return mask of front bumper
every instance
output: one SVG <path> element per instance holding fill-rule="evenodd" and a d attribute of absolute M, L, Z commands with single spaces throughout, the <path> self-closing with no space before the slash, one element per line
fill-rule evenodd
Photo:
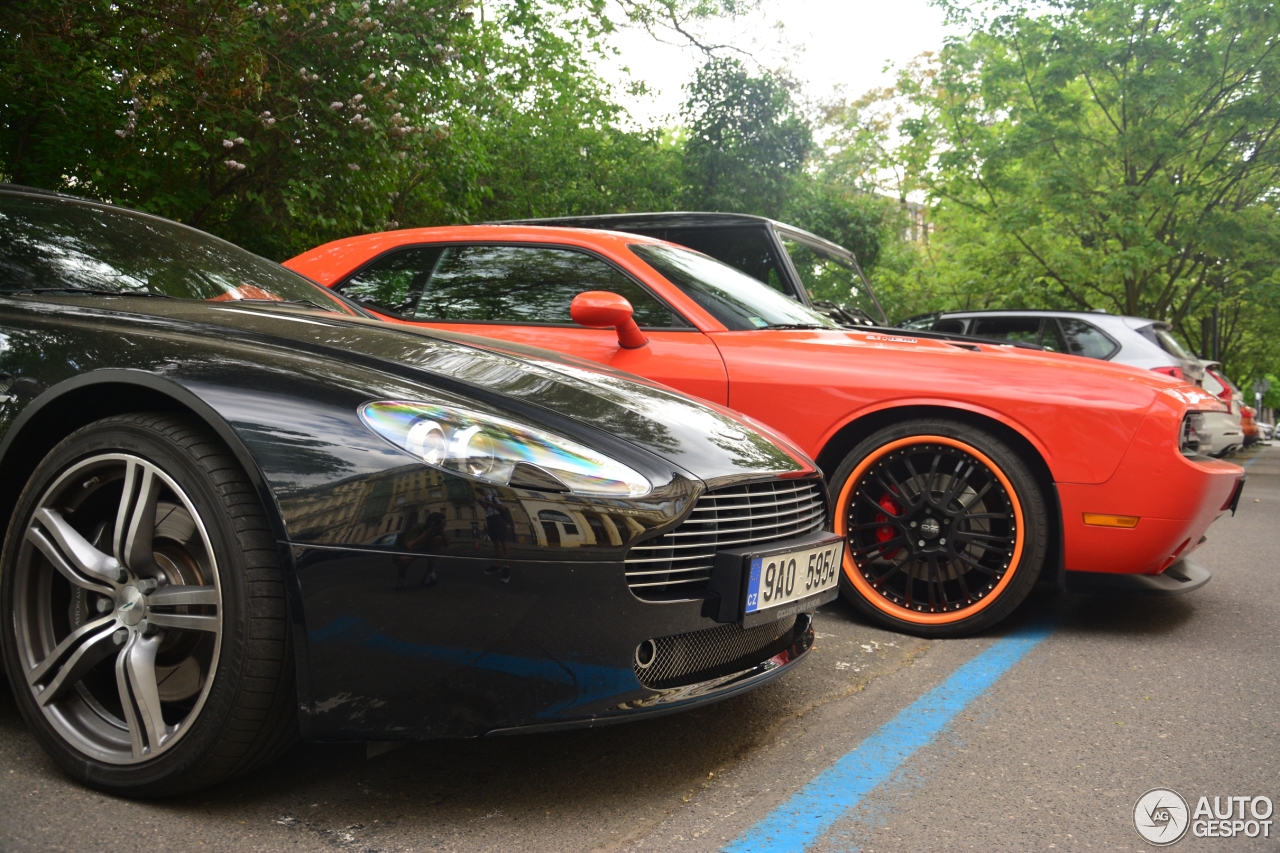
<path fill-rule="evenodd" d="M 1181 559 L 1157 575 L 1139 575 L 1074 571 L 1062 573 L 1062 590 L 1069 594 L 1088 595 L 1174 596 L 1198 590 L 1209 582 L 1211 574 L 1207 568 L 1190 559 Z"/>
<path fill-rule="evenodd" d="M 1208 527 L 1237 502 L 1246 476 L 1239 465 L 1205 457 L 1182 457 L 1167 446 L 1145 447 L 1137 440 L 1111 479 L 1101 484 L 1057 484 L 1062 513 L 1064 569 L 1075 572 L 1156 575 L 1194 551 Z M 1129 529 L 1085 525 L 1084 513 L 1139 517 L 1137 526 Z"/>
<path fill-rule="evenodd" d="M 702 635 L 731 628 L 702 615 L 702 600 L 656 603 L 639 600 L 627 586 L 622 562 L 510 560 L 510 573 L 495 571 L 490 557 L 412 556 L 358 549 L 294 547 L 299 595 L 298 663 L 302 730 L 306 739 L 391 741 L 592 726 L 675 711 L 733 696 L 775 679 L 805 656 L 814 638 L 808 614 L 799 615 L 787 636 L 776 636 L 742 654 L 725 656 L 676 672 L 673 678 L 646 687 L 636 675 L 636 649 L 647 640 Z"/>

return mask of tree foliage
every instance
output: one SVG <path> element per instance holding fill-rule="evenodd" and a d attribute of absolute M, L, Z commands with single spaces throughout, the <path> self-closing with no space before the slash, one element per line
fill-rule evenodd
<path fill-rule="evenodd" d="M 998 2 L 990 19 L 979 21 L 969 37 L 949 44 L 935 66 L 919 66 L 900 81 L 914 112 L 902 122 L 908 142 L 897 154 L 907 172 L 937 200 L 936 221 L 942 243 L 931 246 L 927 275 L 934 293 L 973 306 L 1093 308 L 1170 320 L 1193 345 L 1200 346 L 1200 320 L 1217 304 L 1220 323 L 1238 323 L 1220 337 L 1234 348 L 1222 354 L 1238 377 L 1274 355 L 1274 330 L 1280 239 L 1277 206 L 1280 175 L 1280 10 L 1262 0 L 1051 0 L 1032 12 L 1012 2 Z M 951 5 L 953 17 L 964 18 L 964 9 Z"/>
<path fill-rule="evenodd" d="M 698 70 L 694 81 L 689 85 L 684 111 L 686 138 L 684 150 L 685 199 L 690 207 L 727 212 L 746 212 L 775 217 L 780 214 L 796 179 L 800 176 L 812 146 L 812 134 L 808 122 L 800 115 L 786 81 L 771 73 L 752 76 L 738 59 L 714 57 Z"/>
<path fill-rule="evenodd" d="M 88 0 L 34 0 L 0 7 L 0 99 L 6 119 L 0 134 L 0 171 L 11 181 L 116 200 L 204 228 L 268 256 L 284 257 L 327 239 L 380 228 L 559 213 L 590 213 L 658 206 L 679 188 L 676 155 L 655 133 L 623 129 L 624 113 L 590 64 L 611 25 L 600 4 L 565 0 L 499 0 L 478 7 L 458 0 L 299 0 L 265 4 L 243 0 L 159 0 L 141 4 Z"/>

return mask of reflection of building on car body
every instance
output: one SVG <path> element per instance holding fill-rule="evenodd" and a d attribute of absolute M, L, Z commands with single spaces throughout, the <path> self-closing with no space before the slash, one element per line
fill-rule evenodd
<path fill-rule="evenodd" d="M 837 538 L 823 531 L 827 505 L 819 472 L 792 444 L 726 410 L 552 352 L 380 323 L 359 307 L 268 261 L 187 227 L 113 206 L 0 187 L 0 372 L 14 379 L 0 409 L 0 498 L 11 521 L 0 571 L 0 645 L 17 704 L 39 741 L 62 768 L 85 783 L 120 795 L 153 796 L 183 792 L 248 770 L 286 750 L 298 734 L 316 740 L 415 739 L 596 725 L 691 707 L 751 690 L 787 672 L 811 648 L 813 609 L 837 594 L 833 577 L 748 618 L 743 587 L 755 556 L 806 553 Z M 484 573 L 495 561 L 479 545 L 495 548 L 502 584 Z"/>
<path fill-rule="evenodd" d="M 791 437 L 827 471 L 835 504 L 835 529 L 845 537 L 844 590 L 863 612 L 895 628 L 942 636 L 973 631 L 1000 620 L 1022 600 L 1046 566 L 1066 586 L 1170 593 L 1198 588 L 1209 575 L 1187 558 L 1215 518 L 1232 507 L 1244 477 L 1241 468 L 1199 455 L 1202 414 L 1224 408 L 1216 398 L 1173 377 L 1095 360 L 970 340 L 948 341 L 898 330 L 844 328 L 795 299 L 723 263 L 670 243 L 632 234 L 534 226 L 461 226 L 373 234 L 325 244 L 285 264 L 363 303 L 388 320 L 543 346 L 642 375 L 745 413 Z"/>

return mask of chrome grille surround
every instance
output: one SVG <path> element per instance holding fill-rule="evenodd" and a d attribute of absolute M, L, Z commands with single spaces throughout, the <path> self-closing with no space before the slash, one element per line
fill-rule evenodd
<path fill-rule="evenodd" d="M 748 628 L 735 624 L 728 624 L 706 629 L 652 640 L 652 656 L 647 666 L 641 666 L 638 659 L 632 663 L 637 678 L 644 686 L 653 689 L 666 689 L 700 682 L 748 669 L 783 651 L 793 644 L 798 617 L 793 617 Z M 803 625 L 809 625 L 807 617 Z"/>
<path fill-rule="evenodd" d="M 826 519 L 826 497 L 821 478 L 777 480 L 735 485 L 708 491 L 701 495 L 685 520 L 676 529 L 633 546 L 626 557 L 625 570 L 628 586 L 637 597 L 650 602 L 697 599 L 706 588 L 718 549 L 762 545 L 821 529 Z"/>

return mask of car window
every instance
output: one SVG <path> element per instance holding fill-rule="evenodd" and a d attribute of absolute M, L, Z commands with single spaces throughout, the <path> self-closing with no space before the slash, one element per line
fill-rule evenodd
<path fill-rule="evenodd" d="M 726 264 L 702 254 L 671 245 L 651 244 L 633 244 L 628 248 L 702 307 L 729 330 L 748 330 L 774 327 L 840 328 L 834 321 L 798 302 L 777 292 L 755 279 Z"/>
<path fill-rule="evenodd" d="M 764 227 L 754 228 L 679 228 L 667 230 L 663 237 L 668 240 L 701 252 L 733 267 L 780 292 L 788 293 L 779 265 L 779 261 L 769 239 L 769 233 Z"/>
<path fill-rule="evenodd" d="M 942 319 L 933 324 L 932 329 L 934 331 L 951 334 L 962 334 L 965 330 L 965 321 L 957 319 Z"/>
<path fill-rule="evenodd" d="M 1156 339 L 1163 350 L 1179 359 L 1189 361 L 1193 361 L 1194 359 L 1170 331 L 1162 328 L 1155 328 L 1154 330 Z"/>
<path fill-rule="evenodd" d="M 1040 344 L 1044 349 L 1054 352 L 1067 352 L 1067 347 L 1055 318 L 1044 318 L 1042 322 Z"/>
<path fill-rule="evenodd" d="M 847 258 L 838 256 L 823 248 L 803 241 L 788 238 L 784 231 L 780 236 L 782 244 L 812 301 L 828 301 L 878 322 L 881 318 L 880 309 L 851 262 Z"/>
<path fill-rule="evenodd" d="M 436 261 L 412 316 L 419 320 L 574 325 L 569 308 L 574 297 L 585 291 L 601 290 L 621 295 L 632 304 L 635 320 L 641 327 L 656 328 L 685 327 L 682 319 L 627 275 L 601 259 L 579 251 L 558 248 L 527 246 L 447 246 Z"/>
<path fill-rule="evenodd" d="M 1059 318 L 1066 346 L 1065 352 L 1097 359 L 1108 359 L 1118 350 L 1118 345 L 1092 324 L 1075 318 Z"/>
<path fill-rule="evenodd" d="M 292 271 L 217 238 L 167 220 L 94 204 L 4 192 L 0 197 L 0 294 L 27 291 L 87 290 L 115 294 L 154 295 L 218 302 L 242 300 L 309 302 L 341 313 L 354 313 L 326 290 Z"/>
<path fill-rule="evenodd" d="M 1040 337 L 1041 318 L 1035 317 L 989 317 L 976 320 L 972 334 L 977 336 L 1038 344 Z"/>
<path fill-rule="evenodd" d="M 346 296 L 396 314 L 412 316 L 423 287 L 434 268 L 443 250 L 439 247 L 425 247 L 399 251 L 384 257 L 362 269 L 349 279 L 335 288 Z"/>

